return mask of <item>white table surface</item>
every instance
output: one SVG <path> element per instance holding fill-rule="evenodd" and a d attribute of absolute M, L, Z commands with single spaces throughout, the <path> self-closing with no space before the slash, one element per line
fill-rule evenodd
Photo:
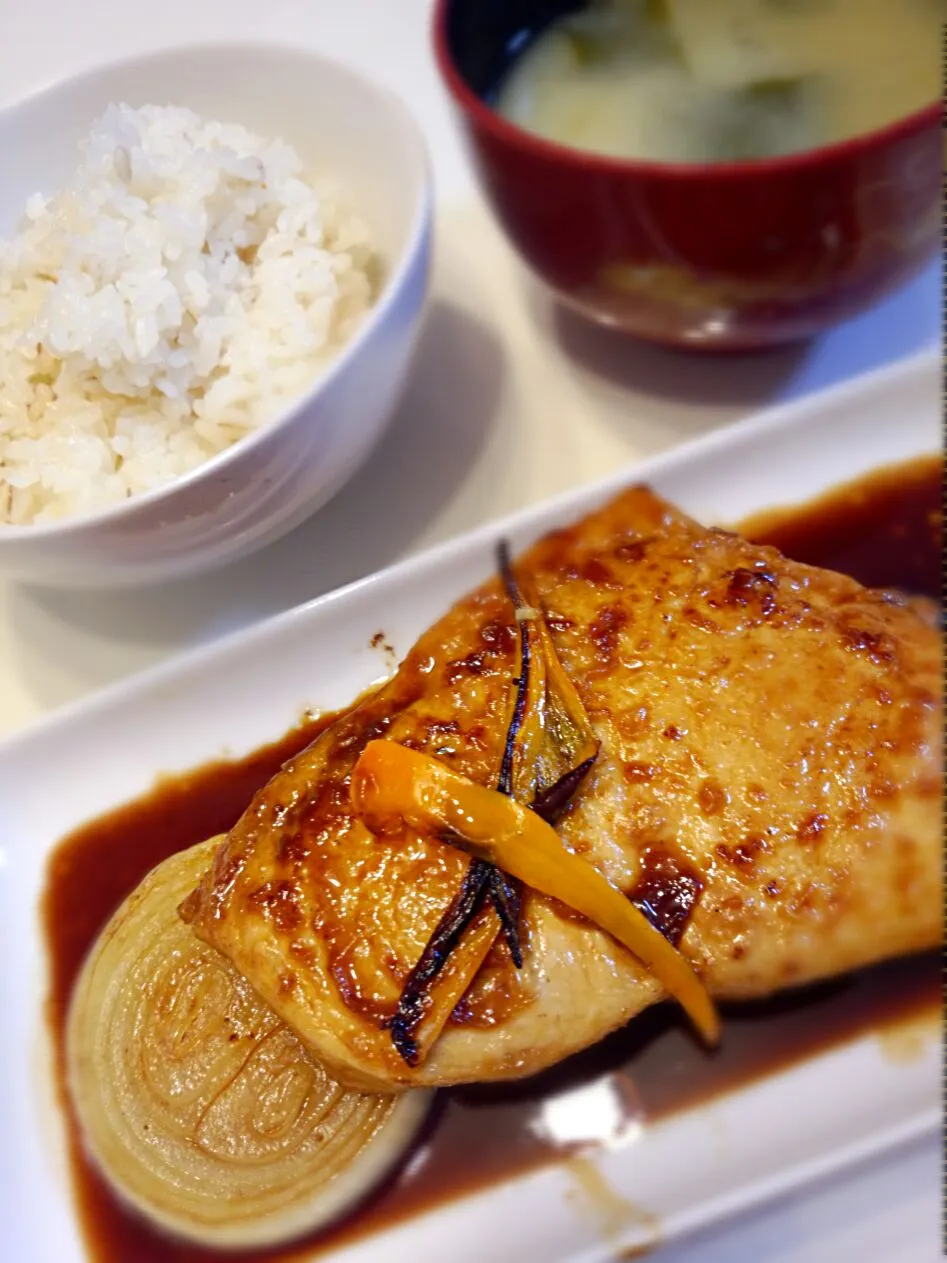
<path fill-rule="evenodd" d="M 0 105 L 65 75 L 115 57 L 192 41 L 257 38 L 310 45 L 359 65 L 400 92 L 415 112 L 429 140 L 438 186 L 438 232 L 432 308 L 411 387 L 381 447 L 335 501 L 284 541 L 213 576 L 139 592 L 96 595 L 42 591 L 0 581 L 0 735 L 129 672 L 326 591 L 437 540 L 730 422 L 774 401 L 798 397 L 934 343 L 940 338 L 940 269 L 935 266 L 868 314 L 805 347 L 720 360 L 694 358 L 636 346 L 557 314 L 508 251 L 475 188 L 430 57 L 426 0 L 31 0 L 0 0 Z M 656 1263 L 928 1263 L 939 1257 L 939 1148 L 931 1141 L 687 1242 L 665 1247 L 652 1255 Z"/>

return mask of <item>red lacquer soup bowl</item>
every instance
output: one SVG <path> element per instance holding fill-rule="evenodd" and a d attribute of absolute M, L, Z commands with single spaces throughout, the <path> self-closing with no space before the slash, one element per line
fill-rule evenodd
<path fill-rule="evenodd" d="M 551 19 L 581 6 L 574 0 L 436 0 L 433 40 L 439 69 L 456 106 L 483 187 L 507 235 L 526 263 L 565 303 L 596 320 L 653 341 L 715 350 L 759 347 L 808 337 L 863 309 L 916 273 L 938 247 L 941 227 L 941 106 L 940 101 L 883 129 L 835 145 L 775 159 L 689 166 L 610 159 L 542 140 L 500 117 L 489 101 L 512 58 Z"/>

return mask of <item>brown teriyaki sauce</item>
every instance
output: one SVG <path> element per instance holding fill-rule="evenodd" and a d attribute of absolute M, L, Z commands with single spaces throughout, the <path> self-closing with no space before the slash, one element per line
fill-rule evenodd
<path fill-rule="evenodd" d="M 255 1263 L 290 1263 L 377 1231 L 436 1204 L 569 1155 L 571 1148 L 544 1138 L 538 1123 L 543 1105 L 556 1095 L 606 1078 L 632 1126 L 711 1098 L 867 1031 L 883 1032 L 940 1010 L 940 958 L 932 955 L 866 969 L 855 976 L 765 1002 L 739 1006 L 725 1013 L 725 1038 L 716 1055 L 703 1053 L 671 1005 L 648 1011 L 603 1043 L 533 1079 L 516 1084 L 487 1085 L 441 1092 L 411 1160 L 347 1222 L 292 1246 L 228 1255 Z M 226 1255 L 170 1240 L 121 1207 L 84 1156 L 64 1084 L 63 1026 L 69 996 L 84 955 L 110 914 L 151 868 L 168 855 L 231 827 L 260 786 L 332 721 L 330 716 L 305 721 L 277 742 L 239 761 L 211 763 L 190 773 L 160 780 L 150 794 L 84 826 L 59 844 L 49 863 L 42 911 L 50 956 L 49 1018 L 55 1046 L 60 1096 L 69 1123 L 75 1195 L 87 1254 L 94 1263 L 210 1263 Z M 934 456 L 881 470 L 805 506 L 760 515 L 742 527 L 752 539 L 775 544 L 795 559 L 847 572 L 870 586 L 892 587 L 939 602 L 942 523 L 942 461 Z"/>

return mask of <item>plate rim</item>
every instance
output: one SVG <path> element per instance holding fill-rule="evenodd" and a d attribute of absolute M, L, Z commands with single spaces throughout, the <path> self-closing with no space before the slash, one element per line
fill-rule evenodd
<path fill-rule="evenodd" d="M 355 601 L 357 618 L 360 602 L 376 588 L 388 589 L 402 580 L 422 582 L 426 570 L 437 576 L 454 556 L 470 555 L 482 544 L 492 544 L 499 533 L 546 529 L 570 513 L 586 511 L 591 505 L 631 482 L 659 478 L 700 466 L 702 460 L 766 437 L 771 432 L 784 433 L 834 408 L 855 409 L 881 390 L 888 408 L 901 383 L 915 390 L 933 376 L 941 360 L 935 350 L 926 350 L 903 361 L 798 400 L 773 407 L 649 459 L 627 465 L 605 477 L 545 499 L 425 549 L 359 579 L 206 643 L 174 654 L 147 669 L 129 675 L 47 715 L 0 740 L 0 773 L 9 758 L 35 758 L 48 738 L 68 736 L 71 727 L 99 723 L 103 717 L 137 703 L 149 704 L 165 684 L 175 685 L 220 655 L 250 653 L 336 606 Z M 800 1189 L 818 1178 L 847 1170 L 928 1134 L 940 1118 L 935 1106 L 911 1103 L 911 1113 L 896 1123 L 885 1123 L 860 1136 L 852 1136 L 837 1145 L 791 1159 L 778 1169 L 749 1180 L 738 1174 L 729 1192 L 710 1191 L 696 1197 L 691 1208 L 660 1215 L 660 1246 L 685 1237 L 699 1229 Z M 641 1246 L 640 1226 L 630 1225 L 606 1242 L 596 1239 L 556 1256 L 564 1263 L 598 1263 L 610 1249 Z M 72 1222 L 77 1223 L 75 1200 L 68 1183 L 61 1191 Z M 727 1094 L 733 1100 L 769 1080 L 756 1080 Z M 329 1249 L 326 1259 L 347 1256 L 347 1245 Z M 358 1244 L 383 1242 L 386 1232 L 359 1239 Z M 41 847 L 43 863 L 56 842 L 53 838 Z M 473 1194 L 489 1196 L 499 1186 L 489 1185 Z M 675 1118 L 699 1115 L 699 1108 L 675 1114 Z M 415 1222 L 413 1218 L 390 1226 L 396 1231 Z M 811 1065 L 836 1049 L 805 1060 Z M 844 1047 L 857 1047 L 865 1037 L 857 1037 Z M 464 1197 L 448 1202 L 446 1208 L 472 1199 Z M 78 1248 L 82 1249 L 82 1234 L 74 1227 Z"/>
<path fill-rule="evenodd" d="M 249 646 L 334 603 L 348 600 L 382 582 L 391 583 L 449 559 L 454 554 L 504 535 L 516 533 L 548 516 L 557 516 L 590 501 L 610 495 L 640 479 L 647 480 L 768 433 L 804 423 L 812 412 L 858 401 L 881 389 L 923 376 L 943 362 L 939 348 L 933 347 L 804 397 L 771 406 L 642 460 L 633 460 L 606 476 L 565 490 L 433 544 L 359 578 L 203 643 L 178 650 L 164 659 L 122 677 L 35 718 L 0 739 L 0 763 L 16 748 L 43 738 L 48 731 L 92 715 L 140 689 L 156 686 L 182 672 L 194 670 L 218 655 Z"/>

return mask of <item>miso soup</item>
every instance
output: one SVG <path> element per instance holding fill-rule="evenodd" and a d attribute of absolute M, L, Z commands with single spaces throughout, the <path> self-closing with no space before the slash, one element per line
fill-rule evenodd
<path fill-rule="evenodd" d="M 546 139 L 613 157 L 680 163 L 755 159 L 815 148 L 875 130 L 934 102 L 941 94 L 941 40 L 947 0 L 595 0 L 547 27 L 515 62 L 499 91 L 498 108 L 509 119 Z"/>

